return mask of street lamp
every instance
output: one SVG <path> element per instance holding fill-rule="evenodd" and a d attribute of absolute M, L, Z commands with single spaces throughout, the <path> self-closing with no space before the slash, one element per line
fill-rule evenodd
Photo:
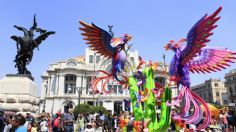
<path fill-rule="evenodd" d="M 83 90 L 83 87 L 72 87 L 74 88 L 70 87 L 68 89 L 69 92 L 72 92 L 73 88 L 77 90 L 78 94 L 78 108 L 80 104 L 80 97 Z"/>
<path fill-rule="evenodd" d="M 96 52 L 94 52 L 94 61 L 93 59 L 94 64 L 94 68 L 93 71 L 95 75 L 95 69 L 96 57 Z M 95 98 L 94 95 L 95 97 L 94 91 L 93 89 L 93 106 L 95 106 L 95 100 L 94 102 Z"/>
<path fill-rule="evenodd" d="M 44 85 L 45 91 L 44 97 L 43 108 L 43 112 L 45 112 L 46 101 L 47 89 L 48 88 L 46 84 Z"/>

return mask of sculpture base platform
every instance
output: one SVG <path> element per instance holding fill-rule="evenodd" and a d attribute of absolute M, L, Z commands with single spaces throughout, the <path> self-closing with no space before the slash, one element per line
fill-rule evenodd
<path fill-rule="evenodd" d="M 39 101 L 37 93 L 37 87 L 35 83 L 34 81 L 33 83 L 33 78 L 29 75 L 23 75 L 19 74 L 15 75 L 13 74 L 9 74 L 4 77 L 4 78 L 0 80 L 0 107 L 2 107 L 5 111 L 20 112 L 27 112 L 36 113 L 38 110 L 38 106 L 36 105 L 40 102 Z"/>

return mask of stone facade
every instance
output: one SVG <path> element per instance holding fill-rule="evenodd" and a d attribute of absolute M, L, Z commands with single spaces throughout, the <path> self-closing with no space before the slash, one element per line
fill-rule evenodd
<path fill-rule="evenodd" d="M 225 83 L 218 79 L 208 79 L 210 80 L 206 80 L 204 83 L 194 86 L 191 87 L 192 91 L 194 91 L 196 93 L 208 103 L 219 105 L 227 105 L 228 103 L 227 89 L 225 88 L 224 84 Z"/>
<path fill-rule="evenodd" d="M 8 75 L 1 80 L 0 81 L 0 107 L 2 107 L 5 111 L 20 112 L 30 112 L 34 113 L 38 112 L 39 108 L 38 109 L 39 100 L 37 97 L 37 89 L 36 85 L 32 80 L 32 79 L 26 76 L 12 75 Z"/>
<path fill-rule="evenodd" d="M 123 89 L 122 86 L 117 84 L 113 82 L 109 82 L 107 88 L 112 87 L 114 88 L 113 92 L 108 95 L 101 95 L 99 94 L 93 95 L 91 89 L 91 82 L 92 78 L 97 70 L 102 70 L 109 71 L 111 67 L 111 59 L 104 58 L 98 54 L 97 54 L 88 48 L 85 51 L 85 55 L 72 58 L 61 61 L 55 63 L 50 65 L 49 68 L 42 76 L 41 100 L 40 111 L 45 111 L 50 113 L 54 113 L 60 110 L 62 112 L 66 111 L 69 107 L 73 107 L 78 104 L 79 100 L 79 96 L 77 90 L 74 88 L 82 89 L 82 93 L 80 99 L 80 103 L 85 103 L 93 105 L 100 105 L 113 112 L 118 112 L 125 109 L 124 99 L 129 99 L 129 93 L 128 89 Z M 128 51 L 128 63 L 129 67 L 136 67 L 138 64 L 138 51 Z M 161 71 L 155 71 L 156 79 L 164 84 L 164 76 Z M 159 70 L 163 69 L 159 65 Z"/>
<path fill-rule="evenodd" d="M 225 87 L 227 88 L 228 92 L 229 99 L 229 103 L 236 103 L 236 69 L 235 69 L 233 70 L 232 70 L 227 73 L 226 72 L 224 79 L 225 77 Z"/>

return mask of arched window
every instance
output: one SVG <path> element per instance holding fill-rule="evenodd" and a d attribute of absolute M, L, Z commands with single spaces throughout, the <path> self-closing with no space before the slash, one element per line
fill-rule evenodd
<path fill-rule="evenodd" d="M 75 94 L 76 92 L 76 88 L 75 90 L 76 86 L 76 76 L 74 75 L 66 75 L 65 78 L 64 93 L 67 94 Z"/>
<path fill-rule="evenodd" d="M 131 62 L 134 62 L 134 57 L 130 57 Z"/>
<path fill-rule="evenodd" d="M 96 62 L 97 64 L 100 60 L 100 56 L 98 54 L 96 57 Z"/>
<path fill-rule="evenodd" d="M 94 58 L 93 60 L 94 55 L 93 57 L 93 55 L 89 55 L 89 63 L 93 63 Z"/>
<path fill-rule="evenodd" d="M 65 65 L 70 66 L 76 66 L 76 63 L 74 62 L 69 62 Z"/>

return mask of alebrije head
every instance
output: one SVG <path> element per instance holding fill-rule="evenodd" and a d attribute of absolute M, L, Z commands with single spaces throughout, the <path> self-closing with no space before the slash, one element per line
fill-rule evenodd
<path fill-rule="evenodd" d="M 186 39 L 183 39 L 179 40 L 179 41 L 175 43 L 175 41 L 174 40 L 170 40 L 169 43 L 164 46 L 164 48 L 167 50 L 171 50 L 169 49 L 174 50 L 176 50 L 174 49 L 180 48 L 183 43 L 186 42 Z"/>
<path fill-rule="evenodd" d="M 127 42 L 132 39 L 132 36 L 126 33 L 125 35 L 124 33 L 123 40 L 125 42 Z"/>

